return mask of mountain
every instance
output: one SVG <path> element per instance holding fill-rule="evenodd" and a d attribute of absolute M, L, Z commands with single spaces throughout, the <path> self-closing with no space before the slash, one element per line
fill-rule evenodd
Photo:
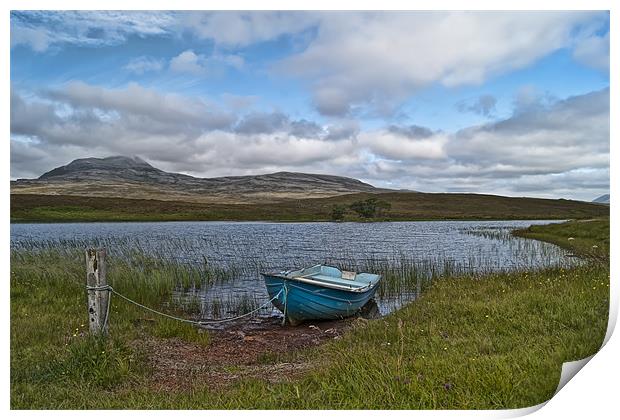
<path fill-rule="evenodd" d="M 62 180 L 77 179 L 80 177 L 97 177 L 102 176 L 122 178 L 137 180 L 141 177 L 159 173 L 166 173 L 154 167 L 138 157 L 113 156 L 105 158 L 93 158 L 77 159 L 71 162 L 67 165 L 55 168 L 39 177 L 38 180 L 43 180 L 64 179 Z"/>
<path fill-rule="evenodd" d="M 386 191 L 352 178 L 338 176 L 288 172 L 280 172 L 261 175 L 208 178 L 200 178 L 177 173 L 167 172 L 154 167 L 138 157 L 113 156 L 104 158 L 88 158 L 75 160 L 64 166 L 55 168 L 43 174 L 37 179 L 21 179 L 11 182 L 11 193 L 136 198 L 166 200 L 179 200 L 197 202 L 251 202 L 263 200 L 298 198 L 326 197 L 361 192 L 375 192 Z"/>
<path fill-rule="evenodd" d="M 604 194 L 597 198 L 592 201 L 593 203 L 606 204 L 610 204 L 610 194 Z"/>

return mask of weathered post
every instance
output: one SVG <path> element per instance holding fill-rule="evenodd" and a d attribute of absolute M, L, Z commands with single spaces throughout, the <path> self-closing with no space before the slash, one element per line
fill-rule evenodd
<path fill-rule="evenodd" d="M 89 327 L 91 334 L 98 335 L 107 335 L 108 331 L 107 319 L 108 317 L 108 302 L 110 298 L 110 292 L 107 288 L 105 259 L 106 253 L 105 249 L 86 249 L 86 262 L 88 305 Z"/>

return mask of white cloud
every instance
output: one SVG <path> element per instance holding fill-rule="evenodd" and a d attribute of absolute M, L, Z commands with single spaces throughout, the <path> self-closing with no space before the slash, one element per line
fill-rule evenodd
<path fill-rule="evenodd" d="M 230 54 L 217 54 L 213 56 L 210 59 L 216 62 L 220 62 L 226 65 L 234 68 L 239 70 L 243 67 L 245 63 L 244 59 L 240 55 Z"/>
<path fill-rule="evenodd" d="M 36 52 L 44 52 L 52 41 L 47 30 L 38 28 L 22 27 L 17 26 L 12 28 L 11 33 L 11 46 L 20 45 L 29 45 L 32 50 Z"/>
<path fill-rule="evenodd" d="M 317 23 L 319 17 L 316 13 L 308 12 L 255 11 L 249 12 L 224 11 L 216 11 L 212 12 L 193 12 L 181 14 L 181 21 L 183 25 L 200 38 L 213 40 L 219 46 L 225 48 L 244 47 L 252 44 L 275 39 L 284 34 L 294 34 L 302 32 Z"/>
<path fill-rule="evenodd" d="M 11 16 L 11 46 L 26 45 L 38 52 L 45 51 L 49 46 L 67 44 L 97 46 L 108 45 L 116 45 L 124 42 L 130 35 L 145 36 L 168 36 L 174 33 L 174 29 L 177 25 L 177 18 L 173 12 L 121 11 L 12 11 Z"/>
<path fill-rule="evenodd" d="M 573 55 L 576 60 L 588 66 L 608 73 L 610 69 L 609 55 L 610 41 L 608 31 L 604 36 L 594 36 L 581 39 L 576 42 Z"/>
<path fill-rule="evenodd" d="M 434 160 L 447 158 L 444 148 L 448 139 L 444 134 L 438 133 L 426 138 L 413 138 L 391 130 L 379 130 L 361 133 L 358 137 L 361 146 L 365 147 L 375 155 L 381 158 L 400 161 L 421 160 Z"/>
<path fill-rule="evenodd" d="M 544 56 L 559 49 L 571 47 L 577 39 L 584 46 L 594 35 L 593 30 L 603 25 L 606 19 L 606 13 L 568 12 L 430 12 L 322 13 L 316 38 L 301 52 L 283 60 L 279 68 L 287 74 L 306 79 L 313 90 L 314 103 L 319 111 L 328 115 L 342 115 L 351 111 L 352 107 L 363 105 L 378 108 L 390 103 L 394 106 L 421 88 L 437 82 L 449 87 L 471 84 L 480 84 L 492 76 L 527 66 Z"/>
<path fill-rule="evenodd" d="M 122 68 L 136 74 L 140 75 L 148 72 L 155 71 L 159 71 L 163 69 L 164 65 L 164 60 L 145 56 L 141 56 L 132 59 Z"/>
<path fill-rule="evenodd" d="M 145 88 L 135 83 L 129 83 L 126 88 L 110 89 L 91 85 L 81 82 L 72 82 L 59 89 L 49 91 L 48 95 L 52 98 L 66 103 L 75 108 L 92 109 L 96 108 L 116 113 L 121 117 L 130 115 L 143 117 L 151 119 L 155 122 L 168 122 L 172 124 L 202 127 L 213 129 L 227 127 L 232 123 L 233 117 L 220 109 L 215 105 L 202 100 L 171 93 L 162 94 L 155 90 Z"/>
<path fill-rule="evenodd" d="M 206 59 L 204 56 L 195 54 L 192 50 L 188 50 L 181 53 L 177 56 L 171 59 L 170 64 L 170 68 L 172 71 L 184 73 L 190 73 L 196 75 L 198 75 L 206 73 L 206 69 L 204 65 Z"/>
<path fill-rule="evenodd" d="M 458 132 L 447 146 L 447 154 L 457 161 L 473 164 L 497 174 L 558 173 L 581 167 L 592 168 L 603 168 L 609 166 L 609 90 L 605 89 L 585 95 L 574 97 L 545 106 L 518 113 L 511 118 L 482 126 L 469 128 Z"/>
<path fill-rule="evenodd" d="M 311 12 L 300 12 L 254 11 L 250 12 L 230 11 L 193 11 L 189 12 L 175 11 L 12 11 L 11 16 L 11 45 L 26 45 L 38 52 L 44 51 L 51 45 L 71 44 L 96 46 L 121 44 L 131 35 L 146 36 L 174 36 L 185 30 L 200 39 L 209 39 L 214 41 L 217 46 L 226 49 L 242 47 L 261 42 L 273 40 L 280 36 L 300 33 L 310 28 L 318 22 L 318 14 Z"/>
<path fill-rule="evenodd" d="M 213 168 L 214 164 L 219 170 L 232 167 L 241 169 L 237 172 L 260 168 L 276 170 L 283 170 L 294 168 L 299 172 L 300 168 L 310 172 L 329 172 L 330 163 L 340 156 L 357 153 L 354 143 L 350 141 L 336 142 L 325 141 L 317 138 L 298 138 L 283 132 L 251 135 L 234 133 L 212 132 L 203 135 L 197 141 L 198 149 L 206 151 L 205 157 L 209 167 Z"/>
<path fill-rule="evenodd" d="M 170 59 L 170 70 L 181 73 L 189 73 L 195 75 L 205 75 L 211 72 L 215 72 L 223 66 L 231 67 L 240 70 L 244 65 L 244 60 L 241 56 L 233 54 L 215 54 L 209 57 L 201 54 L 197 54 L 191 50 L 187 50 Z"/>

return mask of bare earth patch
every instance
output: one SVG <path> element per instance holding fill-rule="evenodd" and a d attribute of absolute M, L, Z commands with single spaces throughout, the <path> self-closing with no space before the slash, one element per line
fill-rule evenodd
<path fill-rule="evenodd" d="M 222 330 L 210 330 L 210 343 L 206 346 L 181 340 L 177 338 L 163 339 L 148 336 L 133 343 L 146 357 L 153 373 L 150 378 L 150 385 L 155 389 L 168 391 L 185 389 L 206 385 L 214 389 L 225 388 L 241 378 L 255 378 L 275 383 L 294 379 L 313 368 L 314 364 L 293 355 L 296 351 L 319 345 L 328 340 L 339 339 L 343 332 L 351 326 L 351 321 L 343 320 L 300 325 L 296 327 L 282 326 L 277 322 L 262 323 L 258 326 L 252 324 L 238 325 Z"/>

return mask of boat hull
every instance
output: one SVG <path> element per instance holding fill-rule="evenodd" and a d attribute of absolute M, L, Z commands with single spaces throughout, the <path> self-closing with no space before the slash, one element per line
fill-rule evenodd
<path fill-rule="evenodd" d="M 263 274 L 267 291 L 274 306 L 284 313 L 287 321 L 293 325 L 295 325 L 307 320 L 330 320 L 346 318 L 356 314 L 374 295 L 378 286 L 378 283 L 364 291 L 360 292 L 341 290 L 310 284 L 293 279 L 277 275 Z"/>

